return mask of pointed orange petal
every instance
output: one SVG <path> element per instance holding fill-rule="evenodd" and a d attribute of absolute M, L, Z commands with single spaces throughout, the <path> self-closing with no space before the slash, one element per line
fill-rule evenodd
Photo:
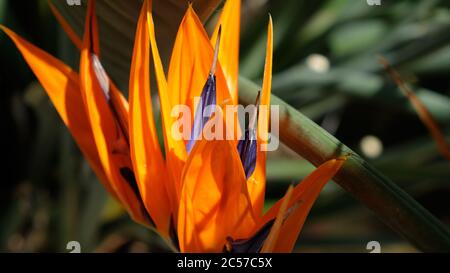
<path fill-rule="evenodd" d="M 239 59 L 240 22 L 241 0 L 227 0 L 225 4 L 221 15 L 217 23 L 211 39 L 211 44 L 215 46 L 220 26 L 222 29 L 221 39 L 219 53 L 219 61 L 223 70 L 230 92 L 232 101 L 234 105 L 238 105 L 238 81 Z"/>
<path fill-rule="evenodd" d="M 120 90 L 116 86 L 112 80 L 108 79 L 109 85 L 109 93 L 110 99 L 112 106 L 116 112 L 117 120 L 118 124 L 123 128 L 123 132 L 126 136 L 129 140 L 129 112 L 129 106 L 127 101 Z M 86 30 L 88 26 L 85 25 L 85 37 L 83 37 L 83 43 L 88 38 L 90 53 L 94 53 L 99 59 L 101 57 L 98 24 L 95 14 L 96 0 L 90 0 L 88 4 L 88 8 L 86 14 L 87 18 L 85 24 L 90 23 L 89 28 L 89 36 L 86 36 Z M 87 44 L 82 44 L 83 46 Z M 95 62 L 93 65 L 95 66 Z M 107 75 L 104 76 L 108 77 Z"/>
<path fill-rule="evenodd" d="M 308 176 L 299 184 L 294 189 L 291 200 L 288 207 L 289 211 L 286 219 L 281 228 L 280 233 L 283 235 L 279 237 L 273 250 L 275 252 L 288 252 L 292 251 L 298 236 L 309 212 L 324 185 L 338 172 L 346 160 L 346 158 L 340 158 L 328 161 L 324 163 Z M 259 225 L 261 227 L 267 222 L 275 218 L 281 207 L 283 202 L 284 197 L 276 203 L 263 217 Z"/>
<path fill-rule="evenodd" d="M 69 129 L 83 154 L 98 177 L 108 191 L 114 196 L 117 196 L 106 177 L 98 155 L 91 128 L 88 118 L 84 110 L 84 106 L 79 87 L 79 79 L 77 73 L 59 60 L 29 43 L 12 31 L 4 26 L 0 27 L 13 41 L 47 93 L 63 121 Z"/>
<path fill-rule="evenodd" d="M 258 118 L 258 129 L 257 134 L 258 146 L 256 160 L 257 160 L 254 172 L 250 178 L 248 183 L 249 191 L 253 206 L 255 210 L 255 215 L 262 215 L 266 182 L 266 151 L 262 149 L 262 145 L 267 145 L 268 135 L 270 107 L 271 86 L 272 76 L 273 43 L 273 30 L 271 17 L 269 17 L 266 51 L 265 67 L 264 72 L 264 77 L 261 95 L 260 106 L 260 110 Z"/>
<path fill-rule="evenodd" d="M 168 175 L 162 154 L 160 149 L 154 121 L 150 91 L 150 48 L 147 21 L 147 7 L 148 1 L 144 1 L 139 18 L 136 33 L 130 75 L 129 97 L 130 101 L 130 137 L 131 156 L 139 188 L 145 205 L 160 232 L 165 236 L 169 235 L 170 207 L 166 185 Z"/>
<path fill-rule="evenodd" d="M 284 234 L 278 237 L 276 242 L 271 252 L 276 253 L 289 253 L 293 250 L 299 235 L 310 211 L 312 206 L 317 198 L 320 192 L 321 188 L 317 187 L 305 192 L 305 197 L 292 207 L 291 206 L 291 211 L 288 212 L 289 216 L 285 221 L 279 231 L 279 234 Z"/>
<path fill-rule="evenodd" d="M 117 115 L 117 120 L 123 130 L 125 135 L 128 140 L 129 138 L 129 105 L 127 100 L 123 95 L 122 93 L 111 80 L 110 83 L 110 93 L 109 93 L 112 106 L 115 110 Z"/>
<path fill-rule="evenodd" d="M 300 182 L 294 189 L 292 201 L 290 202 L 289 207 L 290 207 L 303 197 L 302 196 L 307 189 L 315 186 L 319 186 L 329 181 L 339 170 L 345 162 L 347 160 L 344 158 L 340 158 L 338 159 L 334 159 L 327 161 L 318 167 L 311 173 Z M 282 198 L 270 208 L 263 216 L 258 226 L 262 226 L 268 221 L 275 218 L 282 203 Z"/>
<path fill-rule="evenodd" d="M 65 19 L 59 12 L 58 10 L 53 4 L 50 0 L 47 0 L 48 3 L 52 12 L 70 39 L 79 50 L 81 50 L 82 45 L 82 41 L 81 39 L 75 32 L 70 25 Z"/>
<path fill-rule="evenodd" d="M 188 9 L 180 25 L 173 49 L 169 67 L 168 80 L 168 90 L 171 90 L 171 106 L 180 104 L 187 105 L 192 109 L 191 113 L 195 113 L 194 108 L 194 97 L 200 97 L 204 85 L 206 81 L 213 62 L 214 50 L 204 29 L 199 19 L 191 5 L 189 5 Z M 232 102 L 231 96 L 219 61 L 216 71 L 217 93 L 217 105 L 227 101 Z"/>
<path fill-rule="evenodd" d="M 261 253 L 269 253 L 273 252 L 275 246 L 278 240 L 278 238 L 280 234 L 281 228 L 283 224 L 286 212 L 288 208 L 289 203 L 291 200 L 293 189 L 293 187 L 294 186 L 290 185 L 284 197 L 274 223 L 268 236 L 262 248 Z"/>
<path fill-rule="evenodd" d="M 111 82 L 111 99 L 112 103 L 116 108 L 118 112 L 118 117 L 121 124 L 126 130 L 128 133 L 128 108 L 129 108 L 127 100 L 113 82 Z M 66 33 L 77 48 L 80 50 L 82 49 L 82 44 L 83 42 L 70 25 L 60 13 L 50 0 L 47 0 L 52 12 L 63 28 Z M 94 40 L 95 42 L 94 51 L 100 54 L 99 49 L 99 43 L 97 38 L 98 36 L 98 31 L 96 22 L 96 18 L 93 18 L 94 32 Z"/>
<path fill-rule="evenodd" d="M 124 96 L 111 81 L 111 99 L 113 104 L 118 110 L 119 117 L 120 121 L 124 127 L 128 129 L 128 103 Z M 60 13 L 50 0 L 47 1 L 50 6 L 52 12 L 63 28 L 66 33 L 77 48 L 81 51 L 82 45 L 82 41 L 80 37 L 76 33 L 70 25 Z M 95 45 L 94 48 L 94 52 L 97 52 L 97 56 L 100 54 L 99 49 L 99 43 L 97 38 L 98 36 L 98 30 L 96 26 L 95 18 L 93 18 L 94 22 L 93 21 L 94 41 Z"/>
<path fill-rule="evenodd" d="M 107 95 L 114 90 L 111 86 L 110 81 L 104 71 L 100 64 L 95 50 L 98 50 L 98 38 L 95 34 L 97 30 L 95 15 L 95 1 L 89 1 L 87 13 L 86 17 L 85 30 L 80 60 L 80 83 L 82 96 L 85 104 L 93 133 L 99 156 L 106 174 L 122 203 L 127 209 L 133 219 L 143 224 L 149 224 L 148 216 L 141 199 L 136 183 L 129 153 L 129 146 L 121 122 L 120 113 L 124 110 L 119 110 L 106 99 Z M 112 112 L 116 110 L 116 115 Z"/>
<path fill-rule="evenodd" d="M 201 140 L 196 143 L 189 157 L 183 177 L 183 186 L 180 203 L 178 223 L 178 233 L 181 252 L 218 252 L 222 251 L 228 237 L 235 239 L 248 238 L 253 230 L 255 223 L 253 212 L 247 190 L 245 176 L 233 141 L 213 140 Z"/>
<path fill-rule="evenodd" d="M 187 157 L 184 141 L 172 135 L 171 129 L 176 120 L 171 115 L 172 107 L 170 101 L 170 96 L 168 95 L 174 93 L 169 91 L 165 75 L 156 41 L 154 25 L 152 14 L 152 1 L 149 1 L 147 7 L 147 20 L 150 39 L 151 49 L 158 88 L 161 110 L 163 129 L 164 141 L 166 156 L 166 161 L 168 172 L 171 177 L 167 183 L 167 187 L 172 209 L 173 211 L 175 226 L 177 220 L 179 196 L 181 191 L 181 177 L 183 168 L 186 161 Z"/>

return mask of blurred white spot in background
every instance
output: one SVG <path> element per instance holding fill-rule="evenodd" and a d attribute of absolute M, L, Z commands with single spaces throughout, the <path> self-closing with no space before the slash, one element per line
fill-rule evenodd
<path fill-rule="evenodd" d="M 364 156 L 368 157 L 373 159 L 378 157 L 382 154 L 383 150 L 383 144 L 379 138 L 375 136 L 371 135 L 366 135 L 368 136 L 363 137 L 360 142 L 360 148 Z"/>
<path fill-rule="evenodd" d="M 317 73 L 324 73 L 328 72 L 330 68 L 330 64 L 329 60 L 325 56 L 318 54 L 312 54 L 307 57 L 306 62 L 308 68 Z"/>

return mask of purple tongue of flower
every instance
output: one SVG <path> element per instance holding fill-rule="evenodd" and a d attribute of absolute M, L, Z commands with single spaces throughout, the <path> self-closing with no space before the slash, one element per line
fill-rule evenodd
<path fill-rule="evenodd" d="M 206 82 L 203 88 L 201 95 L 200 100 L 195 113 L 193 125 L 190 138 L 186 145 L 186 149 L 188 153 L 190 153 L 201 133 L 205 125 L 214 113 L 214 107 L 212 107 L 216 105 L 216 80 L 215 73 L 217 65 L 221 33 L 221 27 L 219 27 L 217 39 L 214 54 L 213 62 Z"/>
<path fill-rule="evenodd" d="M 257 144 L 257 121 L 258 111 L 260 96 L 260 91 L 258 93 L 255 104 L 255 109 L 250 119 L 248 129 L 245 130 L 244 134 L 244 138 L 240 140 L 237 147 L 240 157 L 247 179 L 253 174 L 256 164 Z"/>
<path fill-rule="evenodd" d="M 190 138 L 187 144 L 186 143 L 186 147 L 188 154 L 192 149 L 196 141 L 200 135 L 205 125 L 213 114 L 214 110 L 212 106 L 216 106 L 216 79 L 213 74 L 209 74 L 201 95 L 200 100 L 195 113 L 194 122 Z"/>

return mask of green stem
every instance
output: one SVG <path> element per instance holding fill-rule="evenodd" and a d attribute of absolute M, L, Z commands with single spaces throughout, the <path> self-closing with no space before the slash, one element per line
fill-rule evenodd
<path fill-rule="evenodd" d="M 279 105 L 279 126 L 280 130 L 279 134 L 280 140 L 300 155 L 316 166 L 332 158 L 342 155 L 350 155 L 348 160 L 333 180 L 369 208 L 387 225 L 422 251 L 427 252 L 450 252 L 450 233 L 449 229 L 398 186 L 380 173 L 354 152 L 311 120 L 277 97 L 272 95 L 271 100 L 271 105 Z M 240 103 L 247 105 L 253 103 L 259 87 L 252 82 L 242 77 L 239 80 L 239 95 Z"/>

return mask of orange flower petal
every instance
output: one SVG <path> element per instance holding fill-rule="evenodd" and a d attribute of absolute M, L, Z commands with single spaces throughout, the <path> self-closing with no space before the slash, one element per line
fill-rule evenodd
<path fill-rule="evenodd" d="M 194 97 L 200 97 L 204 85 L 206 81 L 213 62 L 214 50 L 210 42 L 201 22 L 190 4 L 188 9 L 180 25 L 173 49 L 169 67 L 168 80 L 168 90 L 171 90 L 170 97 L 172 106 L 181 104 L 189 106 L 192 110 L 192 116 L 195 112 Z M 231 104 L 231 96 L 219 61 L 216 71 L 217 93 L 217 104 L 220 105 L 228 100 Z"/>
<path fill-rule="evenodd" d="M 281 228 L 283 224 L 286 212 L 288 208 L 289 203 L 291 200 L 293 190 L 293 186 L 291 185 L 290 185 L 284 197 L 277 215 L 275 219 L 275 221 L 267 238 L 262 248 L 261 253 L 269 253 L 273 252 L 275 246 L 278 240 L 278 238 L 280 234 Z"/>
<path fill-rule="evenodd" d="M 150 220 L 142 202 L 136 183 L 129 153 L 129 145 L 125 135 L 126 134 L 120 116 L 124 109 L 120 110 L 116 108 L 118 105 L 111 105 L 106 98 L 108 91 L 110 96 L 115 89 L 111 87 L 110 81 L 103 71 L 95 54 L 99 48 L 95 15 L 95 1 L 89 1 L 87 13 L 86 17 L 85 30 L 80 60 L 80 79 L 81 91 L 93 133 L 99 156 L 106 174 L 118 196 L 132 217 L 138 222 L 148 225 Z M 112 97 L 109 101 L 113 102 Z"/>
<path fill-rule="evenodd" d="M 167 184 L 172 210 L 174 216 L 178 215 L 178 205 L 181 188 L 181 176 L 187 157 L 184 140 L 175 138 L 171 133 L 172 126 L 175 122 L 175 120 L 171 115 L 172 107 L 170 101 L 170 96 L 164 71 L 156 41 L 154 25 L 152 14 L 152 1 L 149 1 L 147 5 L 147 20 L 149 32 L 152 56 L 158 89 L 159 97 L 160 101 L 163 129 L 167 168 L 171 178 Z M 177 217 L 173 219 L 176 227 Z"/>
<path fill-rule="evenodd" d="M 235 239 L 248 238 L 253 230 L 255 223 L 253 212 L 247 190 L 245 176 L 233 141 L 215 140 L 201 140 L 196 143 L 189 157 L 183 177 L 183 187 L 181 196 L 178 223 L 178 233 L 181 252 L 219 252 L 223 250 L 228 236 Z"/>
<path fill-rule="evenodd" d="M 111 83 L 111 98 L 113 105 L 117 108 L 120 121 L 128 133 L 128 103 L 126 99 L 123 95 L 118 89 L 112 81 Z M 70 39 L 80 51 L 82 47 L 82 41 L 81 39 L 72 28 L 70 25 L 60 13 L 50 0 L 47 1 L 50 6 L 52 12 Z M 99 48 L 99 42 L 95 37 L 98 37 L 98 29 L 94 28 L 94 40 L 95 42 L 94 51 L 98 55 L 100 55 Z M 94 19 L 93 25 L 96 25 L 96 18 L 92 18 Z"/>
<path fill-rule="evenodd" d="M 291 252 L 293 248 L 304 223 L 309 212 L 324 185 L 338 172 L 346 160 L 346 158 L 340 158 L 327 161 L 320 166 L 295 187 L 288 207 L 289 211 L 283 224 L 279 232 L 284 235 L 279 237 L 273 249 L 274 252 Z M 276 217 L 283 203 L 284 198 L 276 203 L 263 217 L 258 226 L 261 227 L 267 222 Z"/>
<path fill-rule="evenodd" d="M 260 111 L 258 118 L 258 129 L 257 134 L 258 146 L 256 158 L 256 164 L 254 172 L 249 179 L 248 185 L 249 191 L 253 206 L 255 210 L 255 215 L 262 215 L 266 182 L 266 151 L 261 150 L 261 145 L 267 145 L 268 135 L 270 107 L 271 86 L 272 76 L 273 43 L 273 29 L 271 16 L 270 18 L 269 16 L 267 43 L 266 48 L 266 55 L 263 84 L 261 93 L 260 106 L 264 107 L 265 111 Z"/>
<path fill-rule="evenodd" d="M 130 137 L 131 156 L 139 188 L 145 205 L 160 232 L 166 236 L 169 234 L 170 210 L 170 206 L 166 186 L 168 175 L 162 154 L 160 149 L 154 121 L 150 90 L 150 50 L 149 35 L 147 21 L 147 7 L 148 1 L 144 1 L 138 21 L 130 74 L 129 98 L 130 102 Z"/>
<path fill-rule="evenodd" d="M 221 15 L 215 27 L 215 29 L 211 38 L 211 44 L 215 46 L 220 26 L 222 28 L 221 41 L 219 51 L 219 61 L 223 70 L 230 92 L 232 101 L 234 105 L 238 105 L 238 81 L 239 59 L 240 22 L 241 0 L 228 0 L 225 4 Z"/>
<path fill-rule="evenodd" d="M 109 94 L 111 103 L 116 112 L 117 116 L 117 120 L 123 130 L 125 135 L 128 140 L 129 138 L 129 105 L 127 100 L 123 95 L 122 93 L 111 80 L 110 83 L 110 92 Z"/>
<path fill-rule="evenodd" d="M 113 196 L 117 196 L 107 179 L 97 152 L 96 145 L 94 141 L 91 127 L 88 118 L 84 109 L 84 105 L 80 91 L 78 74 L 69 67 L 57 59 L 40 49 L 29 43 L 12 31 L 4 26 L 0 27 L 13 41 L 47 93 L 63 121 L 67 126 L 83 154 L 98 177 L 105 187 Z"/>
<path fill-rule="evenodd" d="M 128 117 L 129 116 L 128 109 L 129 108 L 128 103 L 126 99 L 123 95 L 118 89 L 113 82 L 110 82 L 110 97 L 112 105 L 114 106 L 117 112 L 117 118 L 119 123 L 122 128 L 124 128 L 124 132 L 129 139 L 128 132 L 129 132 Z M 51 10 L 71 40 L 77 48 L 81 50 L 83 41 L 81 39 L 75 32 L 53 4 L 49 0 L 48 3 L 50 6 Z M 99 49 L 98 32 L 96 20 L 94 16 L 92 26 L 93 24 L 94 51 L 100 54 Z"/>

